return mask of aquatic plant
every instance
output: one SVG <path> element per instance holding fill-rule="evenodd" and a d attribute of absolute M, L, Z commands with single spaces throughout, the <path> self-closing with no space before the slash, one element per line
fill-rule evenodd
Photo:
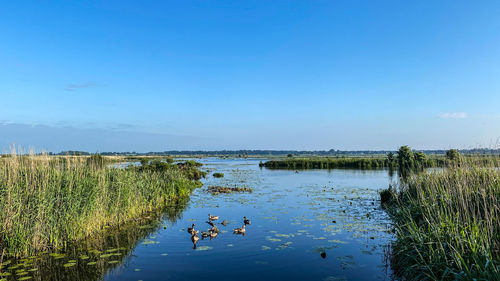
<path fill-rule="evenodd" d="M 247 192 L 251 193 L 252 191 L 252 189 L 247 187 L 231 187 L 213 186 L 209 186 L 207 189 L 207 191 L 212 193 L 213 194 L 223 193 L 242 192 Z"/>
<path fill-rule="evenodd" d="M 172 165 L 167 169 L 158 169 L 154 166 L 142 169 L 134 167 L 122 169 L 102 166 L 98 168 L 102 155 L 90 159 L 84 156 L 76 157 L 51 157 L 46 155 L 34 156 L 12 154 L 12 156 L 0 159 L 0 242 L 0 246 L 5 253 L 16 256 L 23 256 L 42 251 L 64 248 L 68 243 L 89 237 L 109 227 L 119 225 L 165 206 L 174 199 L 188 196 L 194 188 L 201 185 L 197 180 L 201 174 L 195 172 L 196 166 L 186 165 Z"/>
<path fill-rule="evenodd" d="M 213 177 L 216 178 L 220 178 L 224 177 L 224 174 L 219 172 L 217 172 L 213 174 Z"/>
<path fill-rule="evenodd" d="M 476 166 L 474 161 L 461 160 L 458 164 L 441 172 L 425 173 L 411 176 L 395 190 L 388 190 L 381 192 L 381 198 L 395 221 L 397 239 L 392 248 L 392 266 L 399 275 L 410 280 L 500 280 L 500 171 L 493 166 L 481 167 Z"/>

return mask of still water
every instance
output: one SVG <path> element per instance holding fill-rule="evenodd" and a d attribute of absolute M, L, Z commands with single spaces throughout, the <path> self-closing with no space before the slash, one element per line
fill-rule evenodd
<path fill-rule="evenodd" d="M 42 280 L 189 280 L 204 278 L 230 280 L 393 280 L 388 260 L 388 246 L 393 239 L 389 217 L 380 207 L 378 191 L 388 186 L 392 179 L 386 170 L 363 171 L 357 170 L 314 170 L 300 171 L 260 169 L 258 164 L 261 159 L 228 159 L 206 158 L 196 160 L 205 164 L 201 169 L 210 171 L 202 188 L 195 190 L 188 201 L 179 203 L 168 210 L 159 218 L 152 218 L 137 225 L 119 230 L 99 241 L 88 242 L 85 246 L 59 257 L 54 255 L 43 258 L 37 271 L 18 276 L 13 281 L 25 277 Z M 199 231 L 209 230 L 208 213 L 221 217 L 216 222 L 221 233 L 215 238 L 199 239 L 195 249 L 186 228 L 194 222 Z M 212 194 L 206 191 L 210 185 L 249 187 L 253 189 L 253 193 Z M 243 215 L 251 220 L 244 236 L 233 234 L 232 229 L 243 226 Z M 215 178 L 210 175 L 215 172 L 225 173 L 223 178 Z M 220 224 L 223 220 L 229 221 L 226 227 Z"/>

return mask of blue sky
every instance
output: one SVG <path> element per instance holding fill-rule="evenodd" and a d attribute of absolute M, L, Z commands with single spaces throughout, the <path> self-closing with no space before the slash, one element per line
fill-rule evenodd
<path fill-rule="evenodd" d="M 340 149 L 344 150 L 393 149 L 406 144 L 418 149 L 496 147 L 500 131 L 500 1 L 140 1 L 6 1 L 0 10 L 0 148 L 6 149 L 11 143 L 54 151 L 73 149 L 93 151 L 160 151 L 174 149 Z"/>

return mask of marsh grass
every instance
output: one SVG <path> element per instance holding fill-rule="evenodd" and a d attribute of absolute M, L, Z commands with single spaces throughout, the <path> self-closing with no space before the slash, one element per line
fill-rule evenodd
<path fill-rule="evenodd" d="M 61 157 L 18 155 L 13 154 L 9 157 L 0 157 L 0 244 L 3 254 L 15 256 L 26 256 L 42 251 L 63 248 L 69 243 L 89 237 L 110 227 L 116 226 L 168 205 L 170 201 L 187 196 L 200 183 L 193 179 L 193 175 L 198 176 L 191 165 L 174 165 L 170 168 L 161 170 L 129 168 L 123 169 L 107 167 L 103 165 L 100 157 Z"/>
<path fill-rule="evenodd" d="M 341 157 L 337 158 L 323 157 L 308 157 L 306 158 L 291 158 L 276 160 L 269 160 L 259 165 L 271 169 L 378 169 L 398 166 L 394 163 L 390 162 L 387 158 L 383 157 Z M 444 165 L 444 158 L 441 159 L 438 158 L 434 159 L 428 159 L 425 163 L 425 167 L 431 167 Z"/>
<path fill-rule="evenodd" d="M 476 166 L 477 160 L 462 159 L 456 165 L 440 172 L 426 173 L 411 176 L 396 189 L 392 188 L 381 193 L 381 197 L 395 220 L 397 239 L 393 246 L 393 255 L 391 263 L 397 274 L 411 280 L 500 280 L 500 170 L 494 167 L 496 159 L 492 159 L 491 165 L 484 166 L 486 162 L 481 159 L 482 166 Z"/>
<path fill-rule="evenodd" d="M 387 168 L 399 170 L 398 161 L 385 157 L 305 157 L 301 158 L 285 158 L 258 163 L 260 167 L 265 167 L 271 169 L 368 169 L 378 169 Z M 491 166 L 500 167 L 500 158 L 496 156 L 462 156 L 460 161 L 456 160 L 450 160 L 443 156 L 432 156 L 430 157 L 424 157 L 411 166 L 411 170 L 420 170 L 433 167 L 450 167 L 462 165 L 465 163 L 472 164 L 476 166 Z M 421 152 L 416 155 L 423 155 Z"/>

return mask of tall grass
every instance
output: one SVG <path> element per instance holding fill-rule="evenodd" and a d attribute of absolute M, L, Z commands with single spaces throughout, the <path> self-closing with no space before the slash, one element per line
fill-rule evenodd
<path fill-rule="evenodd" d="M 73 157 L 25 156 L 14 156 L 0 158 L 0 246 L 4 255 L 25 256 L 40 251 L 64 247 L 71 242 L 83 239 L 111 226 L 116 226 L 167 205 L 172 200 L 187 196 L 200 183 L 190 178 L 186 171 L 192 173 L 192 167 L 188 170 L 181 166 L 163 170 L 128 168 L 122 169 L 103 166 L 100 158 Z"/>
<path fill-rule="evenodd" d="M 291 158 L 267 161 L 259 165 L 272 169 L 341 169 L 345 168 L 350 169 L 376 169 L 392 167 L 392 168 L 397 167 L 397 162 L 391 162 L 385 157 L 347 157 L 343 158 L 315 157 L 310 157 L 306 158 Z M 442 157 L 440 158 L 425 159 L 424 167 L 437 167 L 446 165 L 446 160 Z"/>
<path fill-rule="evenodd" d="M 396 189 L 392 189 L 382 192 L 381 195 L 395 221 L 397 239 L 393 246 L 392 266 L 399 275 L 411 280 L 500 280 L 500 170 L 492 167 L 479 167 L 471 163 L 475 161 L 462 161 L 458 166 L 448 168 L 444 171 L 411 176 Z"/>

